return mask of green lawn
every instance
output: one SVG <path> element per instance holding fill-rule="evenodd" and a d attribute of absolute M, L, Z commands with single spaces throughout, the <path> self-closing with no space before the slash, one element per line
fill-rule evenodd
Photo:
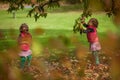
<path fill-rule="evenodd" d="M 37 27 L 47 29 L 52 29 L 57 30 L 55 29 L 61 30 L 59 29 L 65 30 L 63 29 L 68 30 L 72 30 L 73 27 L 72 27 L 74 23 L 74 20 L 80 16 L 81 14 L 81 12 L 79 11 L 73 11 L 63 12 L 49 13 L 48 11 L 48 15 L 47 18 L 40 18 L 36 23 L 33 17 L 32 18 L 28 17 L 26 17 L 27 15 L 28 9 L 24 10 L 22 10 L 18 11 L 16 15 L 16 19 L 14 19 L 12 18 L 12 14 L 11 14 L 6 11 L 0 11 L 0 29 L 9 29 L 11 28 L 18 29 L 21 23 L 27 23 L 29 25 L 30 29 L 39 28 Z M 106 15 L 106 14 L 99 12 L 101 13 L 94 13 L 92 17 L 94 17 L 98 19 L 99 23 L 99 27 L 98 31 L 101 32 L 103 32 L 109 29 L 114 30 L 115 30 L 115 27 L 113 23 L 112 22 L 111 18 L 108 18 Z"/>
<path fill-rule="evenodd" d="M 33 17 L 26 17 L 28 10 L 29 9 L 24 9 L 26 10 L 21 10 L 17 12 L 16 17 L 15 19 L 12 18 L 12 14 L 7 13 L 7 11 L 3 10 L 0 11 L 0 30 L 3 35 L 4 35 L 5 39 L 3 41 L 1 38 L 0 43 L 0 49 L 2 50 L 6 48 L 8 48 L 12 45 L 13 46 L 16 44 L 15 39 L 11 38 L 14 37 L 14 38 L 18 36 L 19 30 L 18 32 L 19 26 L 23 23 L 27 23 L 29 26 L 34 39 L 37 39 L 42 45 L 46 45 L 47 46 L 49 38 L 54 37 L 52 38 L 56 37 L 60 36 L 60 35 L 65 37 L 68 41 L 69 43 L 69 38 L 70 40 L 72 36 L 76 36 L 79 41 L 84 44 L 88 44 L 87 43 L 85 36 L 86 35 L 80 36 L 79 33 L 75 34 L 73 33 L 72 28 L 73 30 L 74 20 L 77 18 L 81 15 L 81 12 L 79 11 L 74 11 L 58 12 L 53 12 L 49 11 L 48 14 L 47 18 L 40 18 L 36 23 Z M 99 23 L 98 34 L 99 32 L 100 37 L 102 37 L 104 36 L 106 31 L 111 31 L 115 32 L 117 30 L 115 26 L 112 21 L 112 19 L 107 17 L 106 14 L 100 12 L 100 13 L 97 12 L 92 15 L 92 17 L 94 17 L 98 19 Z M 39 28 L 41 30 L 42 28 L 43 32 L 44 33 L 39 33 Z M 38 29 L 38 31 L 36 34 L 35 30 Z M 68 46 L 73 45 L 71 42 Z M 85 20 L 87 21 L 90 19 Z M 1 44 L 4 43 L 6 44 Z"/>

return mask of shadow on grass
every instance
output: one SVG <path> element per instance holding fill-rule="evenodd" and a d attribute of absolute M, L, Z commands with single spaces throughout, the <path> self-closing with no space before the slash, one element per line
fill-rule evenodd
<path fill-rule="evenodd" d="M 62 40 L 62 44 L 66 45 L 68 47 L 74 47 L 76 43 L 77 44 L 81 43 L 86 46 L 87 45 L 88 45 L 86 37 L 86 34 L 81 35 L 78 33 L 74 34 L 72 30 L 59 30 L 49 29 L 51 30 L 47 29 L 41 30 L 42 29 L 35 30 L 37 29 L 31 29 L 30 32 L 32 35 L 33 39 L 39 41 L 37 42 L 43 46 L 48 46 L 48 43 L 49 45 L 51 40 L 53 42 L 57 40 L 58 43 L 60 39 L 61 42 Z M 0 32 L 0 50 L 2 50 L 10 48 L 14 46 L 16 46 L 17 42 L 17 38 L 19 34 L 19 31 L 16 29 L 1 29 Z M 105 37 L 105 33 L 99 33 L 99 37 L 101 37 L 101 38 Z"/>

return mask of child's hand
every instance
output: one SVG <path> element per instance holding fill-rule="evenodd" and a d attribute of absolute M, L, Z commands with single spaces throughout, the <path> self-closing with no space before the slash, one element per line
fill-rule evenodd
<path fill-rule="evenodd" d="M 81 21 L 82 24 L 85 23 L 85 17 L 83 17 L 82 16 Z"/>

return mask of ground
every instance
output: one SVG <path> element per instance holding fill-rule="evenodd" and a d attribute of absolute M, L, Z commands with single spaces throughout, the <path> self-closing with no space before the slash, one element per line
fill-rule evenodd
<path fill-rule="evenodd" d="M 95 65 L 94 62 L 93 58 L 89 52 L 87 55 L 87 56 L 82 58 L 82 57 L 78 59 L 77 56 L 73 55 L 67 55 L 65 54 L 59 55 L 60 56 L 58 59 L 58 56 L 58 55 L 50 55 L 46 57 L 46 55 L 45 56 L 37 57 L 38 58 L 34 57 L 33 59 L 30 67 L 25 67 L 23 70 L 23 72 L 28 74 L 32 76 L 33 80 L 112 80 L 110 63 L 110 57 L 107 56 L 103 54 L 100 54 L 100 58 L 101 64 L 99 65 Z M 48 52 L 44 53 L 48 55 L 49 54 Z M 71 53 L 73 53 L 72 51 Z"/>

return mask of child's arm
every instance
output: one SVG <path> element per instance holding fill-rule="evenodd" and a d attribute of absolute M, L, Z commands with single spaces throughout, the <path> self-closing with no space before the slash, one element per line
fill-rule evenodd
<path fill-rule="evenodd" d="M 88 24 L 85 23 L 85 19 L 84 16 L 81 20 L 81 24 L 82 23 L 84 27 L 88 27 Z"/>
<path fill-rule="evenodd" d="M 91 28 L 87 28 L 89 29 L 83 30 L 83 33 L 95 32 L 93 31 L 95 30 Z"/>
<path fill-rule="evenodd" d="M 32 44 L 32 36 L 29 32 L 28 34 L 28 42 L 31 47 Z"/>
<path fill-rule="evenodd" d="M 84 23 L 83 24 L 84 27 L 88 27 L 88 24 Z"/>
<path fill-rule="evenodd" d="M 17 39 L 18 46 L 20 43 L 21 37 L 20 33 Z"/>

